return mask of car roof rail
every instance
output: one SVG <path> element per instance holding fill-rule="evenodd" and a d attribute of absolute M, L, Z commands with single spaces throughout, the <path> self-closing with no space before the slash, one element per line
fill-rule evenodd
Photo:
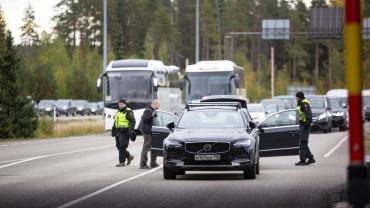
<path fill-rule="evenodd" d="M 211 106 L 209 107 L 217 106 L 234 107 L 236 107 L 236 109 L 240 109 L 242 107 L 240 103 L 241 102 L 203 102 L 201 103 L 191 103 L 187 104 L 185 108 L 188 110 L 190 110 L 190 108 L 197 107 L 204 107 Z"/>

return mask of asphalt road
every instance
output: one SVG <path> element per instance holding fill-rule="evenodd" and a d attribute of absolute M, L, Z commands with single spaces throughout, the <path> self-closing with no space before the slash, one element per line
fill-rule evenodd
<path fill-rule="evenodd" d="M 261 158 L 261 173 L 256 180 L 244 180 L 240 172 L 188 172 L 183 176 L 178 176 L 176 180 L 164 180 L 161 167 L 150 170 L 139 170 L 139 159 L 143 139 L 139 136 L 135 143 L 131 143 L 129 149 L 135 158 L 131 166 L 116 168 L 118 154 L 114 144 L 114 139 L 107 134 L 67 138 L 28 141 L 20 142 L 6 142 L 0 143 L 0 207 L 110 207 L 230 207 L 330 207 L 331 201 L 330 194 L 345 183 L 348 158 L 346 132 L 334 132 L 329 134 L 313 133 L 310 137 L 310 146 L 318 163 L 300 168 L 293 165 L 299 158 L 295 156 L 270 158 Z"/>

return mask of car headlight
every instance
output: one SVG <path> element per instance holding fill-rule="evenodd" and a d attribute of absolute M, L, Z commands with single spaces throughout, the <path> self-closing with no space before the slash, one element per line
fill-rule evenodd
<path fill-rule="evenodd" d="M 44 109 L 47 111 L 51 111 L 53 109 L 49 108 Z"/>
<path fill-rule="evenodd" d="M 233 146 L 234 145 L 236 147 L 247 147 L 251 145 L 252 141 L 249 139 L 245 139 L 247 140 L 242 140 L 234 142 Z"/>
<path fill-rule="evenodd" d="M 182 143 L 178 141 L 174 140 L 170 140 L 166 139 L 168 140 L 164 140 L 164 147 L 167 148 L 178 148 L 182 147 Z"/>
<path fill-rule="evenodd" d="M 326 118 L 326 113 L 322 113 L 324 114 L 320 114 L 318 117 L 319 120 L 322 120 Z"/>

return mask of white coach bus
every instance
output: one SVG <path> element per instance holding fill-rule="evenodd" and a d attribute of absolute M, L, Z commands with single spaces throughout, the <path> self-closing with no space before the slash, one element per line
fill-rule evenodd
<path fill-rule="evenodd" d="M 192 65 L 188 65 L 186 69 L 186 74 L 180 82 L 180 88 L 185 91 L 185 102 L 187 103 L 199 100 L 204 96 L 213 95 L 237 95 L 246 98 L 246 92 L 244 74 L 244 68 L 237 65 L 234 62 L 226 60 L 219 60 L 217 61 L 201 61 L 197 63 Z"/>
<path fill-rule="evenodd" d="M 126 60 L 119 60 L 111 61 L 107 67 L 105 72 L 101 74 L 97 80 L 97 85 L 98 91 L 103 91 L 104 110 L 105 120 L 105 129 L 108 130 L 112 127 L 114 120 L 114 116 L 118 108 L 118 101 L 121 99 L 125 99 L 128 104 L 127 104 L 134 112 L 136 120 L 136 130 L 143 112 L 146 106 L 150 104 L 153 99 L 158 99 L 161 105 L 160 109 L 173 113 L 179 113 L 182 107 L 181 100 L 181 93 L 179 89 L 179 83 L 180 75 L 179 68 L 175 66 L 170 66 L 164 65 L 162 61 L 154 60 L 128 59 Z"/>

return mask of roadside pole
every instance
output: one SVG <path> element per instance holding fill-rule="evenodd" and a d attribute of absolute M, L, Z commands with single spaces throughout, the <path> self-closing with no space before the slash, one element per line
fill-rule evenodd
<path fill-rule="evenodd" d="M 362 111 L 362 98 L 361 94 L 362 86 L 362 46 L 361 17 L 360 0 L 346 0 L 345 11 L 345 18 L 346 22 L 345 27 L 346 75 L 347 79 L 349 111 L 349 141 L 350 163 L 348 167 L 348 195 L 349 203 L 355 208 L 365 207 L 368 201 L 367 184 L 367 170 L 364 164 L 364 143 L 363 136 Z"/>
<path fill-rule="evenodd" d="M 274 71 L 275 71 L 274 68 L 274 47 L 271 47 L 271 98 L 274 97 L 274 90 L 275 92 L 274 85 L 275 87 L 274 80 L 274 76 L 275 78 Z"/>

